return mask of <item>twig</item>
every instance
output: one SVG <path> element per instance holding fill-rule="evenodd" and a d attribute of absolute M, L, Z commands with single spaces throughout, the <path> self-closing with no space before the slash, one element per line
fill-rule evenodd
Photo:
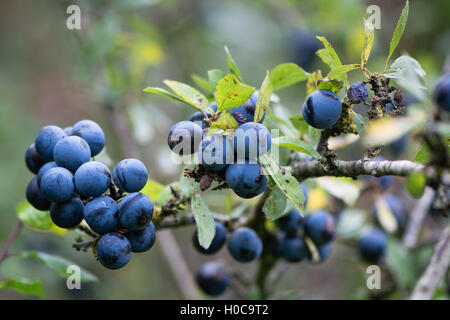
<path fill-rule="evenodd" d="M 448 269 L 450 262 L 450 225 L 445 230 L 445 231 L 441 239 L 435 247 L 432 257 L 425 271 L 419 280 L 410 298 L 412 300 L 427 300 L 431 299 L 444 274 Z"/>
<path fill-rule="evenodd" d="M 18 221 L 11 232 L 6 241 L 1 251 L 0 256 L 0 263 L 1 263 L 7 258 L 9 254 L 9 250 L 11 246 L 17 237 L 20 233 L 23 227 L 23 223 L 20 221 Z"/>
<path fill-rule="evenodd" d="M 416 205 L 411 213 L 409 222 L 406 229 L 403 239 L 403 242 L 406 248 L 411 249 L 415 247 L 417 242 L 418 235 L 423 222 L 429 210 L 433 197 L 434 193 L 431 188 L 427 187 L 423 195 Z"/>

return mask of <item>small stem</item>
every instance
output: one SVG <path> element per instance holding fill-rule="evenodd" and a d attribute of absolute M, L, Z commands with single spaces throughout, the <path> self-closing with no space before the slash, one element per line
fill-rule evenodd
<path fill-rule="evenodd" d="M 11 246 L 20 233 L 23 227 L 23 223 L 20 221 L 18 221 L 11 232 L 6 241 L 1 251 L 0 256 L 0 263 L 1 263 L 7 258 L 9 254 L 9 250 Z"/>

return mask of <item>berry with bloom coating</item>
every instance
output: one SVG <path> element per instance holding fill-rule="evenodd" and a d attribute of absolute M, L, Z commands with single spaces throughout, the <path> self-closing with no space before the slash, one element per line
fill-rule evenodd
<path fill-rule="evenodd" d="M 109 170 L 103 163 L 95 161 L 91 161 L 83 164 L 75 173 L 74 178 L 74 182 L 77 193 L 86 198 L 91 197 L 96 197 L 102 194 L 107 190 L 110 185 L 111 181 L 111 174 Z"/>
<path fill-rule="evenodd" d="M 37 178 L 35 176 L 29 183 L 26 189 L 26 197 L 28 201 L 32 206 L 38 210 L 45 211 L 49 209 L 51 204 L 51 202 L 44 198 L 41 193 L 40 188 L 37 182 Z"/>
<path fill-rule="evenodd" d="M 236 154 L 238 159 L 254 159 L 261 156 L 265 154 L 270 150 L 271 146 L 271 136 L 269 131 L 266 127 L 261 124 L 253 122 L 249 122 L 244 124 L 240 126 L 235 130 L 233 140 L 234 138 L 234 151 Z"/>
<path fill-rule="evenodd" d="M 443 75 L 439 80 L 435 88 L 434 95 L 434 99 L 436 104 L 442 109 L 448 112 L 450 112 L 450 73 Z"/>
<path fill-rule="evenodd" d="M 340 116 L 342 108 L 341 102 L 338 96 L 334 92 L 327 90 L 316 90 L 308 96 L 302 108 L 302 112 L 304 120 L 311 126 L 315 128 L 322 129 L 330 128 L 332 126 L 336 123 Z"/>
<path fill-rule="evenodd" d="M 102 129 L 96 122 L 89 120 L 81 120 L 73 126 L 71 131 L 71 135 L 80 137 L 84 139 L 88 144 L 90 148 L 91 156 L 94 156 L 98 154 L 103 150 L 105 143 L 105 136 Z"/>
<path fill-rule="evenodd" d="M 36 150 L 41 157 L 46 161 L 54 161 L 53 154 L 55 145 L 61 140 L 65 138 L 66 136 L 65 132 L 60 128 L 56 126 L 50 125 L 51 126 L 46 126 L 42 128 L 39 132 L 37 137 L 35 141 L 35 146 Z"/>
<path fill-rule="evenodd" d="M 74 173 L 81 165 L 85 163 L 90 161 L 91 155 L 91 151 L 89 146 L 86 141 L 81 138 L 77 136 L 70 136 L 65 138 L 60 141 L 55 145 L 53 154 L 55 162 L 60 166 L 65 168 L 69 170 Z"/>
<path fill-rule="evenodd" d="M 70 200 L 61 203 L 57 203 L 53 202 L 50 208 L 50 215 L 52 220 L 54 224 L 61 228 L 74 228 L 80 224 L 84 217 L 83 214 L 84 205 L 82 201 L 79 196 L 73 196 Z"/>
<path fill-rule="evenodd" d="M 144 230 L 136 231 L 130 231 L 126 236 L 129 240 L 132 252 L 143 252 L 147 251 L 154 245 L 156 238 L 156 230 L 154 225 L 151 221 Z"/>
<path fill-rule="evenodd" d="M 330 242 L 335 236 L 335 227 L 334 218 L 331 214 L 324 210 L 319 210 L 311 213 L 307 218 L 305 224 L 305 234 L 313 241 L 316 246 L 321 246 Z"/>
<path fill-rule="evenodd" d="M 127 192 L 136 192 L 142 190 L 146 183 L 148 178 L 148 173 L 147 169 L 144 164 L 140 161 L 136 159 L 126 159 L 121 161 L 114 167 L 113 174 L 113 178 L 114 182 L 120 190 Z"/>
<path fill-rule="evenodd" d="M 116 232 L 112 232 L 102 236 L 97 243 L 97 257 L 101 264 L 107 268 L 112 269 L 117 269 L 121 268 L 126 265 L 129 261 L 131 257 L 131 248 L 130 243 L 126 237 L 121 234 Z"/>
<path fill-rule="evenodd" d="M 207 294 L 212 296 L 216 296 L 222 294 L 228 287 L 231 281 L 231 277 L 229 273 L 219 264 L 215 262 L 207 262 L 201 266 L 196 275 L 196 281 L 200 288 Z"/>
<path fill-rule="evenodd" d="M 68 201 L 72 197 L 74 190 L 73 177 L 72 173 L 68 170 L 64 168 L 60 167 L 56 167 L 48 170 L 43 176 L 40 185 L 40 187 L 43 197 L 53 202 L 63 202 Z"/>
<path fill-rule="evenodd" d="M 37 178 L 37 182 L 40 187 L 40 185 L 41 181 L 44 174 L 50 169 L 58 167 L 58 166 L 55 161 L 50 161 L 52 162 L 48 162 L 41 167 L 38 172 Z"/>
<path fill-rule="evenodd" d="M 227 167 L 225 175 L 225 179 L 227 183 L 234 192 L 238 195 L 243 198 L 251 198 L 265 191 L 268 182 L 266 176 L 261 174 L 261 168 L 259 164 L 232 164 Z"/>
<path fill-rule="evenodd" d="M 201 246 L 198 239 L 198 232 L 196 231 L 194 232 L 193 237 L 193 244 L 196 249 L 201 253 L 203 254 L 210 255 L 215 253 L 219 251 L 223 246 L 226 241 L 226 230 L 222 223 L 216 222 L 215 223 L 215 234 L 213 239 L 209 247 L 206 249 Z"/>
<path fill-rule="evenodd" d="M 112 231 L 118 227 L 119 221 L 119 207 L 115 201 L 111 198 L 107 196 L 102 196 L 95 198 L 87 203 L 84 208 L 84 218 L 86 222 L 93 231 L 99 234 L 105 234 Z"/>
<path fill-rule="evenodd" d="M 254 230 L 250 229 L 246 227 L 242 227 L 235 230 L 230 236 L 228 240 L 228 247 L 229 251 L 233 258 L 240 262 L 250 262 L 256 260 L 260 255 L 262 251 L 262 242 Z"/>
<path fill-rule="evenodd" d="M 119 208 L 119 215 L 120 223 L 126 228 L 132 231 L 136 231 L 143 230 L 150 222 L 152 218 L 153 212 L 153 204 L 151 200 L 145 195 L 141 193 L 137 192 L 127 194 L 121 201 Z"/>
<path fill-rule="evenodd" d="M 355 83 L 351 85 L 347 91 L 347 96 L 349 100 L 352 104 L 358 104 L 364 102 L 367 98 L 368 94 L 368 90 L 365 84 L 364 84 L 360 82 L 355 82 Z"/>
<path fill-rule="evenodd" d="M 32 173 L 37 174 L 40 168 L 46 163 L 44 159 L 38 154 L 35 148 L 35 144 L 33 142 L 28 148 L 25 155 L 25 161 L 28 168 Z"/>
<path fill-rule="evenodd" d="M 234 155 L 232 144 L 230 140 L 227 136 L 223 135 L 210 135 L 203 138 L 201 143 L 199 146 L 198 155 L 199 161 L 203 166 L 209 170 L 214 171 L 219 171 L 225 169 L 229 163 L 232 163 Z"/>
<path fill-rule="evenodd" d="M 373 229 L 358 240 L 358 250 L 362 258 L 367 261 L 372 263 L 376 263 L 384 256 L 387 244 L 387 238 L 385 234 L 381 230 L 377 229 Z"/>
<path fill-rule="evenodd" d="M 191 154 L 198 150 L 197 149 L 200 142 L 203 134 L 202 129 L 199 125 L 193 122 L 189 121 L 181 121 L 172 126 L 169 131 L 167 141 L 170 149 L 175 153 L 179 155 Z"/>

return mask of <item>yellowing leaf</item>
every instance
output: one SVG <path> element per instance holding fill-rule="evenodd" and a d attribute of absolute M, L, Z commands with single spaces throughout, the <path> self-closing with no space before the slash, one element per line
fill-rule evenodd
<path fill-rule="evenodd" d="M 222 111 L 238 107 L 245 103 L 249 99 L 253 92 L 254 92 L 255 88 L 244 84 L 239 81 L 234 74 L 229 74 L 222 79 L 218 82 L 216 92 L 216 96 L 218 111 Z"/>
<path fill-rule="evenodd" d="M 366 65 L 370 55 L 373 44 L 374 38 L 374 27 L 372 23 L 364 19 L 364 43 L 362 52 L 361 57 L 361 65 L 364 69 Z"/>

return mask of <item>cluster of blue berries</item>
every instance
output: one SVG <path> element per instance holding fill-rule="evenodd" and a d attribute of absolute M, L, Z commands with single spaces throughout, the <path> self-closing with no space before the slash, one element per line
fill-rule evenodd
<path fill-rule="evenodd" d="M 334 217 L 328 212 L 324 210 L 319 210 L 311 212 L 307 217 L 302 217 L 295 208 L 286 215 L 276 221 L 276 225 L 282 232 L 277 234 L 275 250 L 276 255 L 289 262 L 299 262 L 307 259 L 315 263 L 320 263 L 327 259 L 331 253 L 332 249 L 332 243 L 336 234 Z M 302 184 L 306 196 L 306 186 Z"/>
<path fill-rule="evenodd" d="M 242 227 L 238 228 L 231 233 L 227 239 L 227 231 L 223 223 L 215 222 L 216 232 L 209 248 L 205 249 L 201 246 L 198 240 L 196 231 L 193 236 L 193 245 L 201 254 L 210 255 L 217 253 L 227 242 L 227 247 L 230 254 L 236 261 L 243 263 L 247 263 L 258 259 L 262 252 L 263 246 L 262 241 L 253 229 L 246 227 Z M 198 285 L 207 295 L 220 295 L 227 289 L 231 279 L 230 274 L 219 264 L 215 262 L 207 262 L 198 270 L 196 278 Z"/>
<path fill-rule="evenodd" d="M 112 174 L 106 165 L 92 159 L 103 150 L 105 143 L 105 136 L 100 126 L 91 120 L 81 120 L 72 127 L 62 129 L 56 126 L 45 126 L 39 132 L 34 143 L 26 151 L 25 159 L 27 167 L 36 175 L 27 186 L 26 197 L 29 203 L 38 210 L 46 211 L 50 209 L 50 216 L 55 225 L 69 229 L 77 227 L 84 220 L 92 231 L 100 235 L 96 245 L 97 258 L 106 268 L 117 269 L 127 264 L 131 256 L 131 252 L 143 252 L 151 248 L 155 241 L 156 231 L 152 222 L 153 208 L 152 201 L 145 195 L 139 192 L 147 184 L 148 172 L 144 164 L 136 159 L 124 159 L 115 166 Z"/>
<path fill-rule="evenodd" d="M 267 187 L 267 178 L 262 174 L 260 165 L 256 162 L 256 158 L 268 152 L 271 147 L 271 136 L 269 131 L 262 123 L 265 114 L 259 123 L 253 122 L 256 105 L 257 95 L 253 94 L 249 100 L 242 106 L 229 110 L 230 114 L 235 118 L 239 126 L 233 133 L 208 135 L 208 127 L 205 122 L 205 115 L 198 112 L 191 115 L 188 120 L 176 123 L 169 131 L 167 141 L 171 150 L 179 156 L 197 153 L 199 164 L 207 170 L 218 173 L 223 173 L 225 181 L 232 190 L 239 196 L 243 198 L 252 198 L 264 192 Z M 206 115 L 210 120 L 219 117 L 216 103 L 212 103 L 211 108 L 217 113 L 213 115 Z"/>

